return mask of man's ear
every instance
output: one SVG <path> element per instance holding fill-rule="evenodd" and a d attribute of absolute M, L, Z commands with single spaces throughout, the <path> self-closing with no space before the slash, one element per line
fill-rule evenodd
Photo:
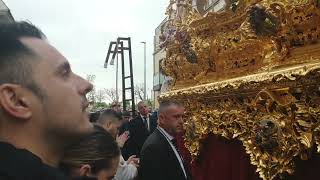
<path fill-rule="evenodd" d="M 162 121 L 165 117 L 163 116 L 166 116 L 162 113 L 160 113 L 158 117 L 158 123 L 162 123 Z"/>
<path fill-rule="evenodd" d="M 87 164 L 83 165 L 80 167 L 79 173 L 81 177 L 85 177 L 83 176 L 88 177 L 91 175 L 91 166 Z"/>
<path fill-rule="evenodd" d="M 105 126 L 108 130 L 112 125 L 112 121 L 110 120 L 105 123 Z"/>
<path fill-rule="evenodd" d="M 27 119 L 31 118 L 32 114 L 30 107 L 30 102 L 26 96 L 27 94 L 25 89 L 18 85 L 10 84 L 4 84 L 0 86 L 0 105 L 5 112 L 10 115 L 16 118 L 21 119 Z"/>

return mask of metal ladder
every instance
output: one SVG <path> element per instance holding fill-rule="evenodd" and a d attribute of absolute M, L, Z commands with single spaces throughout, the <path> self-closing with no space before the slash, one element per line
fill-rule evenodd
<path fill-rule="evenodd" d="M 135 107 L 134 90 L 133 71 L 131 43 L 131 38 L 129 37 L 125 38 L 123 37 L 119 37 L 118 36 L 117 41 L 111 41 L 109 47 L 105 63 L 105 68 L 107 68 L 107 65 L 112 54 L 112 58 L 110 64 L 112 65 L 114 64 L 114 60 L 118 54 L 120 55 L 122 70 L 122 95 L 123 111 L 128 111 L 132 113 L 132 117 L 135 117 L 136 115 Z M 126 75 L 125 66 L 125 61 L 129 62 L 129 75 Z M 128 55 L 128 56 L 127 60 L 125 57 L 125 51 L 127 51 Z M 131 106 L 131 110 L 128 110 L 128 101 Z M 131 80 L 129 82 L 131 83 L 126 84 L 126 79 L 127 79 Z M 127 97 L 127 93 L 129 90 L 129 97 Z M 124 46 L 125 42 L 127 42 L 127 46 Z"/>

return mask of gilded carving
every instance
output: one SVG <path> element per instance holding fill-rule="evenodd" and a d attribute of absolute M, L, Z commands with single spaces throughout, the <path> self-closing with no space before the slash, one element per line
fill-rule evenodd
<path fill-rule="evenodd" d="M 225 11 L 216 13 L 209 13 L 203 16 L 191 9 L 191 1 L 185 1 L 184 5 L 183 18 L 172 18 L 168 23 L 168 29 L 172 30 L 164 45 L 167 55 L 162 67 L 166 75 L 172 77 L 174 81 L 170 90 L 160 96 L 159 100 L 175 99 L 183 103 L 186 108 L 186 145 L 195 159 L 201 151 L 201 143 L 210 133 L 222 136 L 228 139 L 239 139 L 250 156 L 251 163 L 256 166 L 261 178 L 265 180 L 284 178 L 289 175 L 293 175 L 295 170 L 295 158 L 306 160 L 310 158 L 310 153 L 315 146 L 320 154 L 320 45 L 319 41 L 320 31 L 320 12 L 318 0 L 277 0 L 273 1 L 265 0 L 228 0 Z"/>
<path fill-rule="evenodd" d="M 319 87 L 320 77 L 320 63 L 304 65 L 289 69 L 238 78 L 187 88 L 167 92 L 160 97 L 160 100 L 171 99 L 175 99 L 183 103 L 186 108 L 186 121 L 185 125 L 186 133 L 186 145 L 193 156 L 197 157 L 201 149 L 201 142 L 211 133 L 223 136 L 228 139 L 238 138 L 244 145 L 253 165 L 256 165 L 261 178 L 266 180 L 279 178 L 294 174 L 294 160 L 297 156 L 304 160 L 308 159 L 311 151 L 314 146 L 320 147 L 320 91 Z"/>
<path fill-rule="evenodd" d="M 295 53 L 296 47 L 304 46 L 315 43 L 319 38 L 320 32 L 319 28 L 320 24 L 320 10 L 317 6 L 317 1 L 309 0 L 292 0 L 280 1 L 254 0 L 248 1 L 230 1 L 226 11 L 218 13 L 210 13 L 203 17 L 192 10 L 185 14 L 185 19 L 173 20 L 169 22 L 176 25 L 176 31 L 173 40 L 165 46 L 168 52 L 165 64 L 163 67 L 165 74 L 174 78 L 176 83 L 172 88 L 177 89 L 198 84 L 204 84 L 211 81 L 226 79 L 245 75 L 266 70 L 274 69 L 285 64 L 289 64 L 303 63 L 306 58 L 296 59 L 290 59 L 290 54 Z M 181 40 L 181 34 L 188 38 L 187 42 Z M 190 4 L 186 3 L 185 8 L 187 10 L 191 8 Z M 230 10 L 229 8 L 233 9 L 236 5 L 236 10 Z"/>

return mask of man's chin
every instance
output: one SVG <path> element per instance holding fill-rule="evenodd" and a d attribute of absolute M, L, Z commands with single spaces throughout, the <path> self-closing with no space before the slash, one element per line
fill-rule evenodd
<path fill-rule="evenodd" d="M 94 129 L 94 127 L 92 123 L 88 121 L 87 122 L 87 123 L 83 131 L 86 135 L 87 134 L 91 133 Z"/>
<path fill-rule="evenodd" d="M 183 127 L 177 127 L 176 131 L 177 133 L 181 133 L 185 131 L 184 130 Z"/>
<path fill-rule="evenodd" d="M 94 130 L 93 125 L 90 121 L 89 118 L 89 116 L 85 115 L 82 120 L 81 123 L 82 123 L 80 128 L 79 133 L 81 135 L 86 135 L 90 133 Z"/>
<path fill-rule="evenodd" d="M 83 138 L 84 137 L 88 136 L 90 133 L 94 131 L 93 124 L 89 123 L 84 125 L 80 125 L 82 126 L 77 128 L 79 129 L 74 129 L 73 135 L 71 139 L 73 141 L 77 141 Z"/>
<path fill-rule="evenodd" d="M 80 126 L 75 126 L 72 128 L 68 129 L 64 129 L 64 131 L 62 132 L 60 132 L 60 137 L 59 139 L 65 143 L 63 144 L 69 145 L 75 142 L 77 142 L 81 139 L 87 136 L 92 132 L 94 131 L 93 125 L 89 122 L 88 123 L 79 125 Z"/>

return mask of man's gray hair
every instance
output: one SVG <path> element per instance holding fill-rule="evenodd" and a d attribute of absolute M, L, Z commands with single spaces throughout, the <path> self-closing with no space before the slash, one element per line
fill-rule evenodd
<path fill-rule="evenodd" d="M 158 113 L 158 115 L 159 115 L 165 111 L 168 107 L 173 106 L 179 106 L 179 107 L 183 106 L 180 102 L 171 100 L 166 100 L 168 101 L 164 101 L 160 102 Z"/>

